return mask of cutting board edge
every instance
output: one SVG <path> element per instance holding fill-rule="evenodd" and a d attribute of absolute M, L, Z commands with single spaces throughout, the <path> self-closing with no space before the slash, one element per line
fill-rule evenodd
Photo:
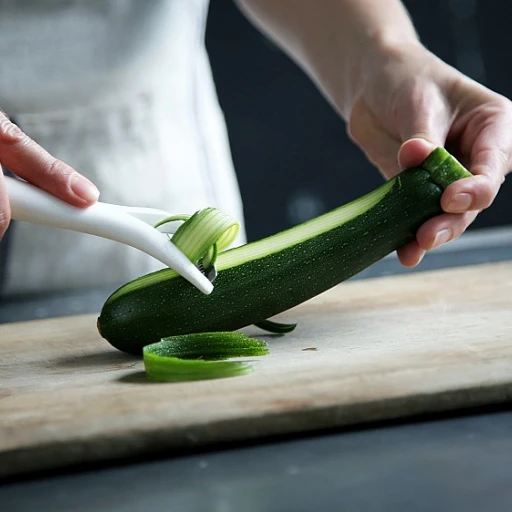
<path fill-rule="evenodd" d="M 62 443 L 48 443 L 37 447 L 27 446 L 22 449 L 0 452 L 0 480 L 33 477 L 52 471 L 56 472 L 77 467 L 84 468 L 123 462 L 131 463 L 143 460 L 161 459 L 167 457 L 191 455 L 200 449 L 217 449 L 271 441 L 289 435 L 324 433 L 331 431 L 341 431 L 353 428 L 374 427 L 381 422 L 388 427 L 408 418 L 432 418 L 437 415 L 508 403 L 512 397 L 512 382 L 502 382 L 491 387 L 471 386 L 409 396 L 399 396 L 376 401 L 342 405 L 332 404 L 323 407 L 289 411 L 284 415 L 278 411 L 268 414 L 216 420 L 208 424 L 173 428 L 149 429 L 135 444 L 128 433 L 111 433 L 103 439 L 103 443 L 98 443 L 98 439 L 70 439 Z M 108 452 L 100 450 L 105 443 L 109 445 Z"/>

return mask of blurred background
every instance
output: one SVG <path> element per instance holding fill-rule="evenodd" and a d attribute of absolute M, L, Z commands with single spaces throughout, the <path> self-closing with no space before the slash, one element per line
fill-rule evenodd
<path fill-rule="evenodd" d="M 365 193 L 382 182 L 381 176 L 347 138 L 344 124 L 297 66 L 253 27 L 238 10 L 232 0 L 211 0 L 207 34 L 207 45 L 221 103 L 226 117 L 234 160 L 245 205 L 248 237 L 252 240 L 268 235 L 336 207 Z M 512 4 L 499 0 L 410 0 L 404 2 L 409 10 L 422 40 L 434 53 L 466 74 L 508 97 L 512 97 L 512 68 L 510 19 L 512 15 Z M 510 179 L 503 187 L 493 207 L 480 215 L 471 229 L 512 224 L 512 211 L 509 207 L 512 196 Z"/>

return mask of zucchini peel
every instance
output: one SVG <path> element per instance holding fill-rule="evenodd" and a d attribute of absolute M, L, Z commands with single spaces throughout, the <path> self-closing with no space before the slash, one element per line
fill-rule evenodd
<path fill-rule="evenodd" d="M 266 342 L 251 338 L 240 332 L 216 332 L 214 333 L 200 333 L 163 338 L 160 342 L 145 346 L 143 350 L 143 359 L 147 378 L 154 381 L 175 382 L 224 378 L 248 374 L 254 369 L 247 361 L 226 361 L 226 359 L 238 357 L 261 356 L 269 354 Z"/>

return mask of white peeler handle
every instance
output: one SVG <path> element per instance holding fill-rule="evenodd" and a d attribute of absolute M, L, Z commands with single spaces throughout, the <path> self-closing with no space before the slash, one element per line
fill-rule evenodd
<path fill-rule="evenodd" d="M 151 226 L 138 219 L 131 216 L 118 206 L 100 202 L 83 209 L 72 206 L 40 189 L 24 181 L 5 176 L 11 211 L 11 217 L 16 220 L 23 221 L 90 234 L 116 241 L 140 250 L 152 256 L 173 269 L 201 290 L 204 294 L 209 294 L 213 288 L 211 283 L 174 244 L 169 242 L 168 238 Z"/>

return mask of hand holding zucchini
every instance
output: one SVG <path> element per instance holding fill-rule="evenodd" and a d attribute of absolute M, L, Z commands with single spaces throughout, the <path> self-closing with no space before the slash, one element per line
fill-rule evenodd
<path fill-rule="evenodd" d="M 98 321 L 98 330 L 118 350 L 140 354 L 144 346 L 168 336 L 202 332 L 231 331 L 253 324 L 263 323 L 266 319 L 308 300 L 356 274 L 413 239 L 418 228 L 428 219 L 441 213 L 440 199 L 444 190 L 450 183 L 471 175 L 458 161 L 443 149 L 438 148 L 417 168 L 408 169 L 363 197 L 290 229 L 261 240 L 217 254 L 217 250 L 209 251 L 204 258 L 209 266 L 214 260 L 217 273 L 213 292 L 207 297 L 170 269 L 164 269 L 141 277 L 119 288 L 105 302 Z M 198 262 L 205 255 L 194 253 Z"/>

